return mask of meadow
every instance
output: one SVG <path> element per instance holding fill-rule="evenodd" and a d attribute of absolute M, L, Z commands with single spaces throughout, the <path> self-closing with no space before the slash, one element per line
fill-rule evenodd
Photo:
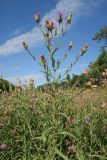
<path fill-rule="evenodd" d="M 85 89 L 82 93 L 78 93 L 82 90 L 80 89 L 71 90 L 70 88 L 64 89 L 64 91 L 62 87 L 58 88 L 56 96 L 54 97 L 41 90 L 38 90 L 34 88 L 27 89 L 26 91 L 21 91 L 17 90 L 13 92 L 0 94 L 0 156 L 0 160 L 63 160 L 106 160 L 107 158 L 107 95 L 107 87 L 100 87 L 93 89 Z"/>

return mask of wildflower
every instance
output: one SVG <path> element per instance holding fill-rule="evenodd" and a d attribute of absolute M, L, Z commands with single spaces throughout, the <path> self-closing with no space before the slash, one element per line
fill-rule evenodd
<path fill-rule="evenodd" d="M 67 120 L 64 124 L 65 128 L 66 127 L 70 125 L 73 125 L 75 122 L 75 120 L 70 117 L 69 116 Z"/>
<path fill-rule="evenodd" d="M 40 15 L 39 14 L 35 14 L 35 19 L 36 23 L 39 23 L 40 21 Z"/>
<path fill-rule="evenodd" d="M 27 46 L 26 42 L 21 43 L 23 44 L 24 49 L 28 50 L 28 44 Z"/>
<path fill-rule="evenodd" d="M 63 12 L 62 11 L 58 11 L 57 14 L 57 15 L 62 17 L 63 16 Z"/>
<path fill-rule="evenodd" d="M 101 106 L 102 109 L 107 109 L 107 101 L 105 102 L 103 102 Z"/>
<path fill-rule="evenodd" d="M 7 147 L 7 145 L 5 144 L 0 144 L 0 151 L 2 151 L 6 149 Z"/>
<path fill-rule="evenodd" d="M 84 55 L 87 51 L 88 47 L 88 44 L 85 44 L 82 49 L 81 48 L 82 54 L 80 55 Z"/>
<path fill-rule="evenodd" d="M 69 15 L 67 18 L 67 23 L 70 24 L 71 24 L 72 19 L 72 15 Z"/>
<path fill-rule="evenodd" d="M 52 31 L 53 29 L 57 27 L 57 22 L 53 19 L 49 19 L 51 20 L 46 20 L 45 24 L 46 23 L 45 25 L 48 31 Z"/>
<path fill-rule="evenodd" d="M 74 145 L 70 145 L 68 148 L 68 152 L 71 153 L 75 153 L 76 151 L 76 147 Z"/>
<path fill-rule="evenodd" d="M 71 145 L 71 141 L 69 139 L 65 139 L 64 142 L 64 143 L 66 146 L 70 146 Z"/>
<path fill-rule="evenodd" d="M 44 64 L 45 62 L 46 64 L 46 59 L 44 55 L 41 55 L 40 60 L 42 61 L 40 62 Z"/>
<path fill-rule="evenodd" d="M 49 37 L 49 32 L 47 32 L 45 33 L 44 34 L 45 37 Z"/>
<path fill-rule="evenodd" d="M 92 83 L 93 82 L 89 81 L 85 84 L 87 85 L 85 86 L 90 88 L 92 85 Z"/>
<path fill-rule="evenodd" d="M 69 44 L 69 51 L 71 49 L 73 45 L 72 41 L 70 41 Z"/>
<path fill-rule="evenodd" d="M 58 17 L 59 15 L 58 20 L 59 24 L 62 23 L 63 19 L 63 12 L 59 11 L 58 13 L 57 11 Z"/>

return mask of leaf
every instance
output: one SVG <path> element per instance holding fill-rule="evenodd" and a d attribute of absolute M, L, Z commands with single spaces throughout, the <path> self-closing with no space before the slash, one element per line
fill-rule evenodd
<path fill-rule="evenodd" d="M 68 74 L 70 72 L 70 68 L 67 68 L 65 72 L 65 74 Z"/>
<path fill-rule="evenodd" d="M 55 48 L 51 54 L 54 55 L 54 53 L 60 48 L 56 47 L 58 48 Z"/>
<path fill-rule="evenodd" d="M 59 74 L 57 80 L 59 81 L 61 78 L 61 74 Z"/>
<path fill-rule="evenodd" d="M 54 35 L 55 36 L 59 35 L 58 34 L 58 29 L 56 27 Z"/>
<path fill-rule="evenodd" d="M 61 60 L 58 60 L 57 63 L 57 69 L 58 69 L 61 63 Z"/>
<path fill-rule="evenodd" d="M 70 74 L 68 74 L 67 73 L 66 78 L 68 81 L 69 83 L 71 79 L 70 77 Z"/>
<path fill-rule="evenodd" d="M 68 159 L 61 151 L 56 148 L 55 149 L 55 153 L 61 157 L 62 158 L 64 159 L 62 160 L 68 160 Z"/>
<path fill-rule="evenodd" d="M 64 56 L 63 60 L 65 60 L 67 58 L 68 54 L 68 52 L 64 54 Z"/>

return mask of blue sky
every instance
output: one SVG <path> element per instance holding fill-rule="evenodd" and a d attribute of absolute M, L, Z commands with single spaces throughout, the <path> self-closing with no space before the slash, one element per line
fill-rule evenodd
<path fill-rule="evenodd" d="M 38 29 L 34 20 L 34 16 L 36 12 L 40 12 L 42 24 L 48 17 L 56 18 L 56 13 L 59 9 L 63 11 L 65 17 L 70 14 L 73 14 L 73 20 L 72 24 L 64 41 L 62 50 L 60 53 L 57 53 L 57 58 L 61 57 L 63 51 L 65 51 L 68 44 L 69 40 L 73 40 L 73 49 L 68 59 L 61 67 L 61 72 L 65 69 L 69 62 L 73 60 L 78 52 L 79 53 L 84 43 L 88 42 L 89 48 L 87 54 L 76 64 L 71 73 L 78 74 L 84 72 L 90 62 L 95 60 L 98 57 L 99 53 L 100 44 L 98 44 L 92 40 L 94 34 L 101 28 L 106 25 L 107 19 L 107 0 L 45 0 L 41 1 L 35 0 L 0 0 L 0 75 L 12 82 L 16 83 L 18 76 L 23 82 L 31 78 L 35 79 L 35 84 L 38 85 L 44 83 L 45 79 L 40 71 L 40 67 L 32 61 L 32 60 L 26 53 L 22 46 L 22 42 L 25 41 L 30 45 L 34 54 L 37 59 L 39 59 L 40 55 L 44 53 L 47 57 L 47 51 L 41 34 Z"/>

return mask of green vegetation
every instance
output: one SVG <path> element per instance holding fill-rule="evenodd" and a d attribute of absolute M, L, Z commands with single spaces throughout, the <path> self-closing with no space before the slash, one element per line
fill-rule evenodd
<path fill-rule="evenodd" d="M 107 156 L 107 107 L 106 98 L 107 100 L 107 87 L 104 89 L 98 88 L 94 90 L 86 90 L 78 96 L 77 95 L 79 90 L 77 89 L 71 93 L 71 89 L 62 90 L 59 88 L 55 99 L 44 92 L 35 90 L 27 90 L 19 93 L 15 92 L 2 94 L 0 98 L 0 156 L 0 160 L 59 160 L 106 160 Z"/>
<path fill-rule="evenodd" d="M 84 87 L 89 80 L 92 79 L 94 80 L 94 84 L 96 85 L 100 85 L 103 79 L 103 77 L 102 73 L 103 73 L 106 68 L 107 70 L 107 51 L 103 50 L 99 56 L 96 61 L 90 64 L 88 69 L 87 69 L 86 73 L 82 73 L 81 75 L 73 75 L 72 80 L 69 76 L 66 81 L 63 81 L 63 82 L 58 85 L 60 86 L 64 86 L 62 87 L 66 86 L 65 87 L 69 86 L 71 87 L 76 84 L 77 87 Z"/>
<path fill-rule="evenodd" d="M 1 77 L 0 80 L 0 93 L 5 92 L 5 91 L 8 92 L 11 90 L 14 90 L 15 89 L 14 85 L 9 82 Z"/>
<path fill-rule="evenodd" d="M 103 41 L 105 45 L 102 46 L 102 50 L 103 49 L 107 47 L 107 26 L 102 28 L 101 28 L 99 32 L 97 32 L 93 38 L 93 40 L 98 41 L 96 42 L 100 42 Z"/>

